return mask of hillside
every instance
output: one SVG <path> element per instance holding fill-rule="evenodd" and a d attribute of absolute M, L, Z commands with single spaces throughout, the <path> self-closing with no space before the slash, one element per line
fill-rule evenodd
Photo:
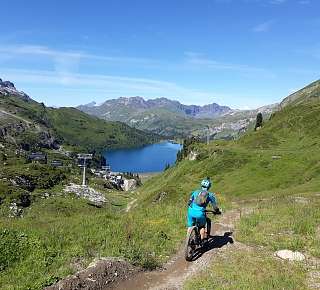
<path fill-rule="evenodd" d="M 93 153 L 92 165 L 97 167 L 101 165 L 103 151 L 108 148 L 119 148 L 140 146 L 158 141 L 159 137 L 130 127 L 120 122 L 108 122 L 88 115 L 74 108 L 48 108 L 44 104 L 36 102 L 23 92 L 17 91 L 13 83 L 0 81 L 0 216 L 3 211 L 7 215 L 10 208 L 19 213 L 26 209 L 37 199 L 58 187 L 62 188 L 65 183 L 77 180 L 81 174 L 77 162 L 76 153 Z M 33 154 L 41 156 L 43 162 L 30 162 Z M 62 165 L 56 168 L 50 162 L 57 161 Z"/>
<path fill-rule="evenodd" d="M 319 143 L 320 101 L 311 101 L 308 95 L 296 106 L 287 106 L 272 115 L 260 130 L 248 132 L 237 141 L 213 141 L 208 145 L 194 141 L 184 148 L 184 159 L 160 175 L 149 180 L 138 190 L 127 197 L 131 203 L 129 212 L 120 211 L 116 208 L 102 209 L 93 208 L 72 197 L 52 197 L 35 203 L 22 219 L 10 220 L 4 217 L 0 219 L 0 225 L 7 230 L 2 233 L 2 238 L 10 248 L 13 258 L 4 264 L 6 256 L 0 254 L 0 265 L 4 265 L 0 278 L 1 284 L 8 288 L 12 285 L 40 289 L 76 271 L 78 266 L 86 267 L 95 257 L 123 256 L 134 264 L 153 269 L 165 261 L 180 247 L 185 235 L 185 223 L 186 205 L 190 193 L 204 176 L 211 176 L 214 182 L 213 189 L 217 194 L 222 209 L 226 212 L 239 212 L 239 218 L 234 229 L 235 244 L 222 248 L 214 257 L 212 266 L 206 267 L 200 257 L 196 273 L 200 276 L 192 277 L 185 286 L 189 289 L 207 289 L 211 287 L 227 289 L 271 289 L 300 289 L 311 289 L 320 270 L 311 263 L 320 259 L 318 231 L 320 218 L 319 214 L 320 162 Z M 288 249 L 304 253 L 309 259 L 300 263 L 282 261 L 274 257 L 274 252 L 281 249 Z M 182 277 L 185 273 L 176 272 L 176 276 Z M 196 160 L 189 158 L 191 151 Z M 35 244 L 38 251 L 32 250 Z M 28 273 L 33 270 L 32 278 Z"/>
<path fill-rule="evenodd" d="M 320 97 L 320 80 L 318 80 L 298 91 L 285 98 L 281 103 L 281 107 L 284 107 L 288 105 L 297 105 L 303 103 L 307 101 L 319 101 Z"/>
<path fill-rule="evenodd" d="M 87 148 L 87 149 L 102 150 L 109 148 L 121 148 L 136 147 L 156 142 L 160 140 L 159 136 L 136 129 L 132 128 L 125 124 L 120 122 L 108 122 L 88 115 L 74 108 L 64 108 L 54 109 L 50 108 L 48 111 L 48 115 L 49 121 L 55 133 L 60 137 L 69 145 Z M 69 122 L 64 122 L 66 118 Z"/>
<path fill-rule="evenodd" d="M 276 106 L 271 106 L 255 110 L 232 110 L 226 106 L 221 106 L 215 103 L 202 106 L 180 104 L 180 102 L 162 98 L 146 100 L 140 97 L 133 97 L 129 98 L 123 98 L 108 100 L 99 106 L 95 102 L 80 106 L 77 108 L 89 114 L 107 120 L 114 120 L 124 122 L 132 127 L 170 137 L 176 137 L 181 138 L 193 136 L 205 137 L 208 133 L 208 126 L 211 137 L 228 138 L 238 137 L 239 130 L 243 130 L 250 126 L 255 119 L 257 112 L 262 111 L 267 116 L 276 109 Z"/>
<path fill-rule="evenodd" d="M 145 188 L 146 192 L 153 192 L 143 201 L 147 204 L 157 197 L 158 192 L 167 191 L 167 203 L 174 202 L 178 205 L 186 202 L 188 192 L 197 187 L 197 182 L 204 176 L 211 176 L 214 181 L 214 190 L 222 193 L 217 196 L 226 208 L 235 210 L 239 208 L 241 219 L 237 224 L 234 235 L 236 240 L 242 243 L 229 252 L 215 255 L 211 266 L 207 269 L 203 269 L 196 278 L 191 278 L 187 285 L 187 289 L 211 289 L 210 287 L 229 289 L 269 289 L 272 283 L 272 289 L 316 289 L 314 285 L 318 285 L 319 279 L 312 278 L 319 274 L 319 269 L 314 270 L 312 262 L 305 262 L 298 264 L 283 262 L 273 258 L 275 251 L 283 249 L 298 251 L 316 260 L 320 258 L 318 233 L 320 217 L 319 213 L 320 163 L 319 140 L 320 102 L 305 95 L 298 104 L 286 107 L 274 114 L 261 130 L 247 134 L 235 142 L 212 141 L 209 146 L 195 143 L 190 145 L 186 151 L 186 158 L 175 167 L 169 170 L 157 179 L 152 180 Z M 187 160 L 190 152 L 197 155 L 197 161 Z M 255 272 L 256 268 L 265 269 L 257 278 Z M 249 214 L 244 214 L 249 210 Z"/>
<path fill-rule="evenodd" d="M 101 150 L 107 148 L 134 147 L 154 142 L 159 140 L 158 136 L 146 133 L 128 126 L 119 122 L 107 122 L 97 118 L 88 115 L 76 109 L 70 108 L 49 108 L 42 104 L 38 103 L 22 92 L 18 92 L 11 82 L 0 82 L 0 136 L 8 142 L 19 144 L 23 146 L 27 143 L 32 147 L 44 147 L 55 148 L 59 145 L 73 146 L 77 146 L 79 150 Z"/>

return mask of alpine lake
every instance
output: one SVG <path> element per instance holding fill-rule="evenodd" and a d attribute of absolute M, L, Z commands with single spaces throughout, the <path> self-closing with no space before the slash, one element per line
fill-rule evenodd
<path fill-rule="evenodd" d="M 106 151 L 104 155 L 107 160 L 107 162 L 111 167 L 111 172 L 122 172 L 145 173 L 159 172 L 163 171 L 168 164 L 171 165 L 175 163 L 177 156 L 178 151 L 181 150 L 182 146 L 181 144 L 174 143 L 166 141 L 137 148 L 110 150 Z"/>

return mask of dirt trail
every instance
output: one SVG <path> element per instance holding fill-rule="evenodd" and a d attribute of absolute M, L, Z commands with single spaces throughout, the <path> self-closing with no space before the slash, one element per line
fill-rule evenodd
<path fill-rule="evenodd" d="M 137 199 L 134 199 L 128 203 L 126 208 L 125 211 L 125 212 L 129 212 L 133 207 L 133 205 L 134 207 L 137 201 Z"/>
<path fill-rule="evenodd" d="M 0 113 L 2 113 L 2 114 L 10 116 L 14 118 L 22 121 L 29 125 L 33 124 L 29 121 L 21 117 L 5 111 L 1 109 L 0 108 Z"/>
<path fill-rule="evenodd" d="M 127 280 L 121 282 L 112 289 L 122 290 L 126 289 L 135 290 L 150 289 L 154 290 L 163 289 L 182 289 L 183 285 L 188 278 L 204 269 L 212 263 L 212 260 L 217 252 L 222 250 L 220 248 L 230 247 L 234 246 L 232 237 L 229 234 L 234 231 L 235 222 L 240 219 L 240 211 L 236 210 L 232 210 L 224 214 L 217 223 L 214 223 L 211 233 L 214 237 L 209 240 L 209 245 L 207 251 L 201 255 L 199 253 L 199 258 L 192 262 L 185 262 L 183 246 L 181 249 L 171 260 L 164 265 L 162 269 L 150 272 L 142 272 Z"/>
<path fill-rule="evenodd" d="M 0 110 L 0 117 L 1 119 L 1 114 L 4 115 L 6 115 L 12 117 L 25 123 L 28 127 L 32 127 L 32 126 L 39 132 L 43 131 L 42 130 L 41 127 L 37 124 L 27 120 L 27 119 L 24 118 L 8 112 L 1 109 Z"/>

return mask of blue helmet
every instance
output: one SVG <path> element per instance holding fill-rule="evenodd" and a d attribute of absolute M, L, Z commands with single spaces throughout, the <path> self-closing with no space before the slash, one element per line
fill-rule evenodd
<path fill-rule="evenodd" d="M 207 179 L 203 179 L 201 182 L 201 187 L 204 188 L 209 189 L 211 186 L 212 185 L 210 180 L 208 177 Z"/>

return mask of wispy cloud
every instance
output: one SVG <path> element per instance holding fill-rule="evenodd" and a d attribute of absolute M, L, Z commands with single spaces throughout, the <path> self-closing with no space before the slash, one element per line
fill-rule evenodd
<path fill-rule="evenodd" d="M 37 89 L 42 87 L 49 88 L 51 87 L 59 90 L 62 96 L 66 94 L 70 96 L 70 100 L 64 100 L 64 104 L 73 105 L 77 105 L 81 103 L 79 99 L 79 94 L 85 94 L 86 102 L 88 96 L 96 95 L 101 98 L 125 96 L 133 96 L 138 95 L 143 96 L 181 98 L 179 99 L 187 98 L 194 102 L 204 100 L 203 101 L 212 99 L 219 100 L 216 93 L 210 92 L 206 92 L 195 89 L 185 87 L 172 82 L 143 78 L 126 77 L 120 76 L 93 74 L 70 73 L 66 75 L 64 80 L 60 75 L 52 71 L 32 70 L 2 69 L 2 74 L 5 79 L 9 79 L 21 84 L 36 85 Z M 105 100 L 100 98 L 100 101 Z"/>
<path fill-rule="evenodd" d="M 272 4 L 276 4 L 277 5 L 282 4 L 288 1 L 286 0 L 270 0 L 269 3 Z"/>
<path fill-rule="evenodd" d="M 88 97 L 97 98 L 96 101 L 103 101 L 107 98 L 113 97 L 138 95 L 146 97 L 167 97 L 177 99 L 183 102 L 187 99 L 189 103 L 202 103 L 215 102 L 226 103 L 224 97 L 229 100 L 229 96 L 213 91 L 209 88 L 203 89 L 198 89 L 195 84 L 189 86 L 176 82 L 163 80 L 163 72 L 172 71 L 193 74 L 199 72 L 207 73 L 224 71 L 233 76 L 243 78 L 274 78 L 275 74 L 265 69 L 248 65 L 229 62 L 223 62 L 209 58 L 200 53 L 186 52 L 175 62 L 170 62 L 166 60 L 155 59 L 98 55 L 84 51 L 70 51 L 56 50 L 45 46 L 35 45 L 19 45 L 14 46 L 0 46 L 0 64 L 3 59 L 1 73 L 2 77 L 16 82 L 19 87 L 28 91 L 32 96 L 39 97 L 39 101 L 46 97 L 49 105 L 59 104 L 68 105 L 77 105 L 88 101 Z M 126 76 L 113 74 L 113 67 L 118 67 L 123 64 L 127 72 L 134 68 L 134 72 L 140 72 L 139 68 L 152 68 L 151 72 L 154 78 L 135 77 L 132 73 L 125 73 Z M 19 64 L 21 59 L 25 65 L 23 70 Z M 88 65 L 94 69 L 87 70 Z M 40 63 L 41 58 L 45 63 Z M 12 61 L 7 60 L 12 57 Z M 28 63 L 24 63 L 27 59 Z"/>
<path fill-rule="evenodd" d="M 208 58 L 202 54 L 193 52 L 185 52 L 186 59 L 186 63 L 192 66 L 200 68 L 205 68 L 213 70 L 222 70 L 235 72 L 240 73 L 247 76 L 250 75 L 255 75 L 259 74 L 259 76 L 266 77 L 275 77 L 275 75 L 269 71 L 263 68 L 254 67 L 249 65 L 223 62 L 218 61 Z"/>
<path fill-rule="evenodd" d="M 267 70 L 250 66 L 245 64 L 237 64 L 218 61 L 210 59 L 201 53 L 191 52 L 185 52 L 182 58 L 174 63 L 169 61 L 146 58 L 141 58 L 117 56 L 109 56 L 93 54 L 83 51 L 65 51 L 52 49 L 46 46 L 34 45 L 21 45 L 19 46 L 0 46 L 0 62 L 5 60 L 28 56 L 35 57 L 38 61 L 40 57 L 44 57 L 52 63 L 56 72 L 61 75 L 65 79 L 68 74 L 73 73 L 78 73 L 80 64 L 85 62 L 87 63 L 94 62 L 97 64 L 110 64 L 142 67 L 178 70 L 208 69 L 213 70 L 224 70 L 241 73 L 261 73 L 261 76 L 271 75 Z"/>
<path fill-rule="evenodd" d="M 267 32 L 270 30 L 275 23 L 275 20 L 271 19 L 273 20 L 269 20 L 261 23 L 257 25 L 252 28 L 253 31 L 258 33 Z"/>
<path fill-rule="evenodd" d="M 37 64 L 41 58 L 43 58 L 52 65 L 57 77 L 59 77 L 62 82 L 66 83 L 70 82 L 70 75 L 75 74 L 79 71 L 80 65 L 86 63 L 100 65 L 102 64 L 107 65 L 107 64 L 146 67 L 156 67 L 162 65 L 157 61 L 152 59 L 129 57 L 107 56 L 89 53 L 84 51 L 55 50 L 46 46 L 36 45 L 25 45 L 0 45 L 0 63 L 4 63 L 14 59 L 16 61 L 27 56 L 30 61 L 33 57 Z"/>
<path fill-rule="evenodd" d="M 69 60 L 72 62 L 84 60 L 98 61 L 107 62 L 132 64 L 143 65 L 149 65 L 158 64 L 158 62 L 153 59 L 144 58 L 126 57 L 109 56 L 94 54 L 82 51 L 67 51 L 57 50 L 53 49 L 46 46 L 36 45 L 12 45 L 7 46 L 1 45 L 0 48 L 0 55 L 5 55 L 9 57 L 13 57 L 21 55 L 42 56 L 49 58 L 54 61 Z"/>

